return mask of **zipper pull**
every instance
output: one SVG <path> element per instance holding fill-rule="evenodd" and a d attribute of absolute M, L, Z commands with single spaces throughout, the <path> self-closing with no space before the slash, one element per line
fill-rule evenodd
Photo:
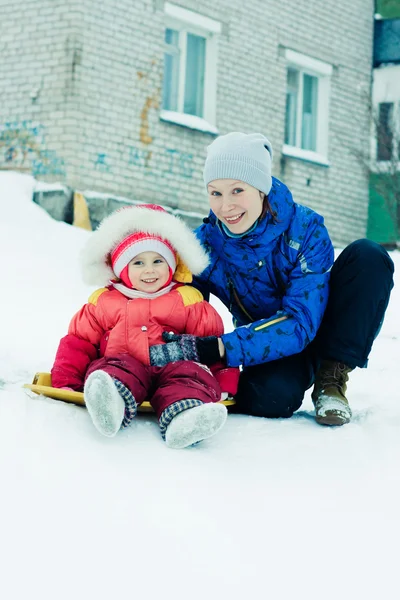
<path fill-rule="evenodd" d="M 253 271 L 253 270 L 261 268 L 264 264 L 265 266 L 265 260 L 260 260 L 258 261 L 256 266 L 249 270 L 249 272 Z"/>

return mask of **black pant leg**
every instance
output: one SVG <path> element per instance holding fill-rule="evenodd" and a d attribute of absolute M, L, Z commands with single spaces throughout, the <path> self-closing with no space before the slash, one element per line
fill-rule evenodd
<path fill-rule="evenodd" d="M 233 412 L 271 418 L 290 417 L 301 406 L 305 391 L 312 385 L 314 374 L 314 364 L 311 352 L 307 349 L 301 353 L 252 367 L 245 368 L 240 376 L 238 393 L 235 397 L 236 405 Z"/>
<path fill-rule="evenodd" d="M 316 345 L 319 358 L 335 360 L 346 364 L 352 368 L 366 366 L 373 342 L 381 327 L 393 284 L 394 263 L 384 248 L 366 238 L 354 242 L 344 249 L 332 267 L 328 305 L 320 328 L 317 335 Z"/>

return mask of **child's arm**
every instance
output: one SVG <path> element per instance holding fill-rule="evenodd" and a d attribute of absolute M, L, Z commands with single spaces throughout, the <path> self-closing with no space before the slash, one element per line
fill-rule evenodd
<path fill-rule="evenodd" d="M 224 327 L 222 319 L 219 314 L 211 304 L 204 300 L 202 294 L 196 289 L 190 286 L 185 286 L 179 289 L 186 307 L 187 315 L 185 331 L 179 332 L 195 335 L 200 337 L 209 336 L 221 336 L 224 332 Z"/>
<path fill-rule="evenodd" d="M 103 316 L 97 307 L 97 299 L 95 304 L 90 300 L 73 318 L 69 326 L 68 335 L 61 339 L 57 352 L 54 364 L 51 371 L 53 388 L 69 387 L 74 390 L 81 391 L 83 387 L 84 378 L 90 363 L 98 357 L 98 346 L 105 331 L 103 320 Z"/>
<path fill-rule="evenodd" d="M 205 336 L 215 336 L 219 337 L 224 331 L 224 327 L 222 319 L 217 311 L 207 302 L 203 300 L 188 306 L 188 316 L 185 333 L 191 334 L 202 337 Z M 233 368 L 227 367 L 222 361 L 215 364 L 210 367 L 220 386 L 222 392 L 234 396 L 237 392 L 240 372 L 238 368 Z"/>
<path fill-rule="evenodd" d="M 95 345 L 83 339 L 71 334 L 67 334 L 60 342 L 53 367 L 51 371 L 52 381 L 52 385 L 57 388 L 68 387 L 75 391 L 81 391 L 83 387 L 83 383 L 86 372 L 91 362 L 97 358 L 97 349 Z"/>

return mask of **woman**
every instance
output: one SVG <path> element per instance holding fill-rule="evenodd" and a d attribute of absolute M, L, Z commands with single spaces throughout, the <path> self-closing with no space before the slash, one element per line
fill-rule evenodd
<path fill-rule="evenodd" d="M 207 298 L 210 293 L 216 295 L 233 314 L 236 329 L 219 337 L 197 338 L 193 336 L 164 334 L 163 361 L 168 362 L 178 355 L 207 364 L 221 358 L 230 366 L 243 366 L 236 398 L 238 412 L 265 417 L 290 417 L 301 405 L 305 391 L 314 383 L 312 397 L 316 411 L 316 420 L 322 425 L 342 425 L 350 421 L 351 411 L 346 395 L 347 376 L 355 367 L 366 367 L 372 344 L 381 327 L 393 284 L 394 263 L 382 247 L 366 239 L 351 243 L 334 263 L 333 247 L 321 216 L 310 209 L 295 203 L 288 188 L 271 174 L 272 147 L 262 134 L 246 134 L 234 132 L 218 138 L 209 146 L 204 171 L 211 211 L 196 233 L 210 256 L 210 265 L 197 279 L 197 286 Z"/>

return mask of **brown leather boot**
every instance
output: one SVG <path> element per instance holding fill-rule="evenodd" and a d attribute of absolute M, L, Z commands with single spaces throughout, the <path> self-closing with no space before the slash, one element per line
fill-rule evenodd
<path fill-rule="evenodd" d="M 316 375 L 312 397 L 316 413 L 316 421 L 322 425 L 339 426 L 347 423 L 350 421 L 352 414 L 346 395 L 348 376 L 352 369 L 343 363 L 326 360 L 321 362 L 320 367 Z"/>

